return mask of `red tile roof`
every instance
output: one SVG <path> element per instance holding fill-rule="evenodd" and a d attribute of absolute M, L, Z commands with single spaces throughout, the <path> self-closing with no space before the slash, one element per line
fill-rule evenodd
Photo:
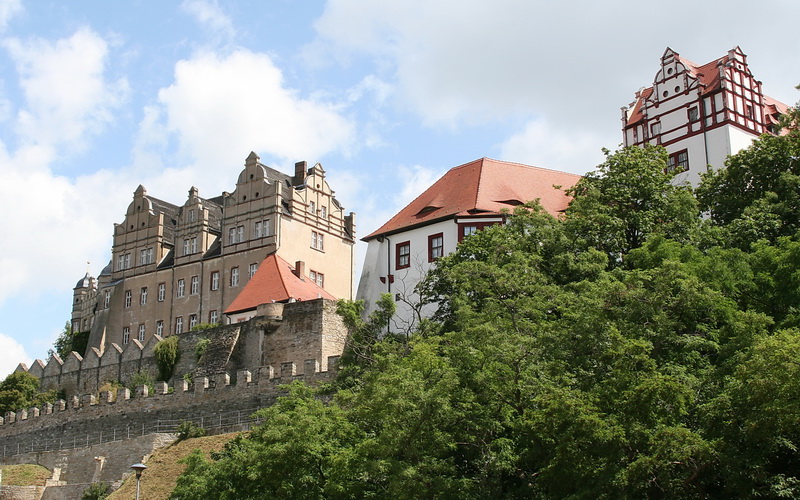
<path fill-rule="evenodd" d="M 289 264 L 282 258 L 273 253 L 266 257 L 261 263 L 256 272 L 244 288 L 224 312 L 228 314 L 254 309 L 259 305 L 274 302 L 284 302 L 290 299 L 301 300 L 311 300 L 319 298 L 336 299 L 306 276 L 302 280 L 294 274 L 294 267 Z"/>
<path fill-rule="evenodd" d="M 721 88 L 721 82 L 719 66 L 727 64 L 732 60 L 732 56 L 730 52 L 723 56 L 705 64 L 699 65 L 681 56 L 677 53 L 673 52 L 682 65 L 684 65 L 691 76 L 699 81 L 701 89 L 701 97 L 713 93 Z M 637 94 L 637 98 L 633 105 L 626 122 L 626 126 L 630 126 L 639 122 L 643 119 L 642 110 L 643 103 L 653 94 L 653 87 L 647 87 Z M 770 97 L 764 95 L 765 105 L 776 104 L 779 112 L 785 112 L 786 105 Z M 780 111 L 781 105 L 785 111 Z M 740 50 L 737 46 L 734 50 Z M 672 51 L 668 47 L 667 51 Z M 768 108 L 767 112 L 771 112 Z"/>
<path fill-rule="evenodd" d="M 497 215 L 503 209 L 512 209 L 516 205 L 537 199 L 548 213 L 555 215 L 565 210 L 571 199 L 562 190 L 572 186 L 580 179 L 579 175 L 514 163 L 484 158 L 450 169 L 445 175 L 378 229 L 365 237 L 362 241 L 367 241 L 380 235 L 396 233 L 406 229 L 461 215 Z M 557 190 L 554 185 L 562 188 Z"/>

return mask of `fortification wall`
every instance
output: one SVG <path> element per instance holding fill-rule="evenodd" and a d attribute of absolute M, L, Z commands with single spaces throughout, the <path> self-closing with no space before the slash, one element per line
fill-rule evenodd
<path fill-rule="evenodd" d="M 262 367 L 272 366 L 275 371 L 282 363 L 291 362 L 303 372 L 306 359 L 316 359 L 319 363 L 312 372 L 327 371 L 327 357 L 341 355 L 348 335 L 346 328 L 336 313 L 335 301 L 318 299 L 310 301 L 281 304 L 266 304 L 259 308 L 260 315 L 246 322 L 177 334 L 179 355 L 170 384 L 185 377 L 208 376 L 224 372 L 233 374 L 243 369 L 258 371 Z M 123 346 L 113 343 L 103 352 L 93 347 L 88 349 L 84 356 L 72 351 L 63 361 L 56 353 L 46 362 L 37 359 L 27 371 L 39 379 L 42 390 L 59 389 L 68 399 L 75 395 L 95 393 L 99 397 L 99 391 L 111 381 L 129 386 L 137 374 L 144 373 L 156 380 L 159 371 L 154 356 L 155 348 L 161 337 L 154 335 L 144 346 L 136 339 Z M 207 349 L 201 358 L 195 353 L 198 343 L 208 340 Z"/>
<path fill-rule="evenodd" d="M 139 386 L 133 394 L 126 388 L 116 391 L 102 391 L 98 399 L 93 393 L 72 397 L 70 401 L 61 400 L 41 407 L 6 413 L 0 420 L 0 442 L 3 462 L 14 455 L 87 447 L 97 444 L 127 440 L 137 436 L 155 433 L 174 433 L 181 421 L 191 421 L 203 427 L 223 431 L 246 428 L 252 421 L 249 417 L 255 410 L 272 405 L 282 392 L 280 386 L 299 379 L 312 384 L 332 380 L 338 358 L 332 357 L 326 360 L 329 369 L 326 373 L 312 370 L 321 363 L 316 358 L 305 361 L 302 375 L 296 375 L 297 367 L 293 362 L 283 363 L 277 372 L 272 366 L 262 367 L 256 374 L 246 370 L 239 371 L 234 379 L 229 373 L 220 373 L 210 377 L 196 377 L 191 385 L 182 379 L 173 387 L 163 382 L 155 383 L 155 394 L 151 394 L 147 386 Z"/>

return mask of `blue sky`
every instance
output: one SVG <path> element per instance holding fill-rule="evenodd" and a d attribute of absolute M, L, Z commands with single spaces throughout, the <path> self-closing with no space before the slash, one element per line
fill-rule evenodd
<path fill-rule="evenodd" d="M 739 44 L 766 93 L 793 105 L 800 96 L 794 88 L 800 81 L 800 39 L 795 34 L 800 5 L 796 0 L 739 1 L 673 1 L 661 14 L 637 2 L 624 1 L 444 0 L 352 0 L 144 1 L 110 2 L 106 0 L 44 1 L 0 0 L 0 233 L 4 242 L 0 258 L 0 378 L 18 364 L 43 357 L 70 314 L 72 288 L 88 269 L 95 276 L 109 260 L 113 224 L 120 221 L 139 183 L 154 196 L 180 205 L 193 185 L 208 198 L 231 189 L 247 155 L 254 150 L 264 163 L 290 173 L 295 161 L 322 162 L 343 206 L 357 213 L 358 233 L 364 235 L 375 229 L 449 168 L 485 156 L 577 173 L 592 170 L 602 159 L 601 147 L 615 149 L 621 140 L 620 107 L 631 102 L 637 89 L 650 84 L 667 45 L 694 62 L 706 63 Z"/>

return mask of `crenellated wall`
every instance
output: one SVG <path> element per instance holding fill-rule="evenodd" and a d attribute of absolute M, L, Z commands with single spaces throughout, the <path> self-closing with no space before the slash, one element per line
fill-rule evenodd
<path fill-rule="evenodd" d="M 37 359 L 27 371 L 40 379 L 42 389 L 62 390 L 66 398 L 37 408 L 26 408 L 0 415 L 0 456 L 5 457 L 19 453 L 51 450 L 129 438 L 131 433 L 172 432 L 181 420 L 198 422 L 223 421 L 223 416 L 231 412 L 248 412 L 272 404 L 280 393 L 279 386 L 297 379 L 312 383 L 331 380 L 347 337 L 347 329 L 335 311 L 336 302 L 324 299 L 310 301 L 269 305 L 260 310 L 261 315 L 246 322 L 178 334 L 179 359 L 170 381 L 155 382 L 153 395 L 146 385 L 137 387 L 133 393 L 127 388 L 137 373 L 158 374 L 154 353 L 159 337 L 154 337 L 144 346 L 134 339 L 123 348 L 113 343 L 103 353 L 91 347 L 84 357 L 72 351 L 64 360 L 53 354 L 46 364 Z M 208 339 L 208 347 L 199 359 L 195 349 L 202 339 Z"/>
<path fill-rule="evenodd" d="M 178 334 L 179 357 L 171 381 L 197 375 L 212 375 L 223 372 L 235 373 L 243 369 L 257 371 L 262 367 L 272 366 L 276 371 L 281 363 L 292 362 L 301 368 L 307 359 L 318 360 L 319 370 L 326 371 L 328 357 L 341 355 L 347 336 L 346 328 L 337 313 L 334 301 L 323 299 L 302 302 L 266 304 L 260 310 L 260 315 L 246 322 Z M 97 393 L 110 381 L 129 386 L 138 373 L 146 373 L 154 379 L 159 375 L 154 355 L 155 347 L 162 337 L 155 335 L 144 345 L 134 338 L 124 347 L 112 342 L 103 353 L 92 346 L 83 356 L 73 351 L 63 360 L 54 353 L 45 364 L 42 360 L 35 360 L 30 368 L 20 365 L 19 370 L 25 370 L 40 379 L 41 390 L 57 389 L 69 398 L 77 394 Z M 204 356 L 197 358 L 196 347 L 204 339 L 209 340 Z"/>

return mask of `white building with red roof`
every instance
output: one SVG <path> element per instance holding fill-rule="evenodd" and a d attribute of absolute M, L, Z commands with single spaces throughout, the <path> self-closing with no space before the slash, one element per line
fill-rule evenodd
<path fill-rule="evenodd" d="M 382 293 L 391 293 L 397 303 L 397 313 L 389 326 L 392 332 L 410 332 L 421 318 L 432 313 L 432 306 L 420 311 L 415 287 L 439 257 L 449 254 L 463 238 L 488 226 L 504 223 L 507 215 L 504 211 L 512 211 L 514 207 L 536 199 L 547 212 L 555 216 L 564 211 L 571 200 L 563 191 L 576 183 L 582 176 L 521 164 L 482 158 L 451 169 L 430 187 L 378 229 L 362 239 L 368 246 L 356 298 L 365 301 L 365 310 L 369 314 Z"/>
<path fill-rule="evenodd" d="M 763 94 L 761 82 L 755 79 L 748 66 L 746 55 L 737 46 L 724 56 L 702 65 L 693 63 L 668 47 L 661 58 L 661 67 L 656 74 L 652 86 L 639 90 L 634 101 L 622 110 L 623 142 L 624 146 L 651 144 L 663 145 L 670 155 L 667 170 L 675 173 L 675 183 L 687 182 L 696 186 L 709 165 L 715 168 L 723 167 L 726 157 L 749 146 L 755 138 L 764 133 L 775 133 L 779 116 L 787 111 L 786 105 Z"/>

